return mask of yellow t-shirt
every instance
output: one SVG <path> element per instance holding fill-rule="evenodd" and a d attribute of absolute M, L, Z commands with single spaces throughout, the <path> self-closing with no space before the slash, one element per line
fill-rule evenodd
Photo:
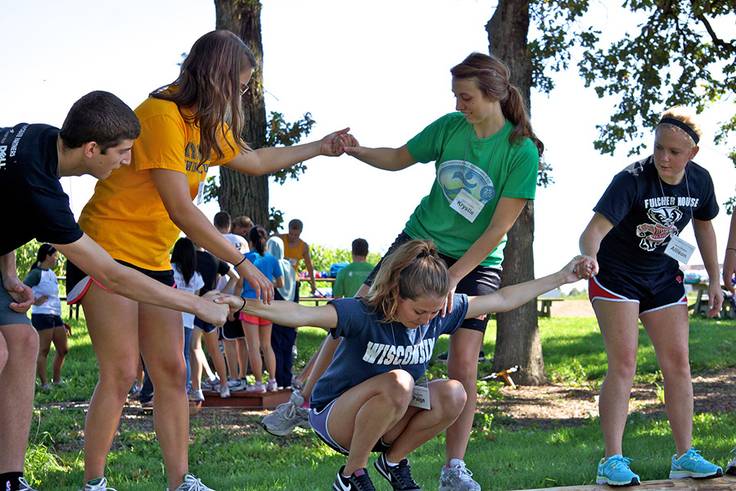
<path fill-rule="evenodd" d="M 306 244 L 303 240 L 299 239 L 295 245 L 290 245 L 288 238 L 288 234 L 280 234 L 279 236 L 282 240 L 284 244 L 284 257 L 291 262 L 292 266 L 297 270 L 299 270 L 300 260 L 304 260 L 306 263 Z"/>
<path fill-rule="evenodd" d="M 200 166 L 200 132 L 198 126 L 186 122 L 175 103 L 150 97 L 135 110 L 141 124 L 141 135 L 133 144 L 131 165 L 118 168 L 107 178 L 98 182 L 92 197 L 83 210 L 79 220 L 80 227 L 107 251 L 112 257 L 149 270 L 161 271 L 170 269 L 169 253 L 180 232 L 169 216 L 151 177 L 150 169 L 169 169 L 186 174 L 192 200 L 197 196 L 200 183 L 205 181 L 208 167 L 212 165 L 221 165 L 233 159 L 239 151 L 231 131 L 226 127 L 227 138 L 220 139 L 220 146 L 225 155 L 222 159 L 207 161 Z"/>

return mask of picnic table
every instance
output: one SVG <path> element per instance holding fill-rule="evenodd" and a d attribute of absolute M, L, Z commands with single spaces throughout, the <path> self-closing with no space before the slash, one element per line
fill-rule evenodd
<path fill-rule="evenodd" d="M 695 302 L 687 306 L 692 311 L 692 315 L 697 316 L 706 316 L 709 308 L 709 297 L 708 292 L 709 284 L 706 282 L 699 282 L 691 285 L 693 289 L 696 293 Z M 720 314 L 720 318 L 727 319 L 732 319 L 736 318 L 736 311 L 734 308 L 733 295 L 723 285 L 721 287 L 724 293 L 724 299 Z"/>

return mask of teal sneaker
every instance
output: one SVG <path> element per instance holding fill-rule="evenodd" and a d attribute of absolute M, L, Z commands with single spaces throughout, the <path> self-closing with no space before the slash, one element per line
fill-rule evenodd
<path fill-rule="evenodd" d="M 723 472 L 722 468 L 704 459 L 696 448 L 691 448 L 678 459 L 676 454 L 672 456 L 671 468 L 669 478 L 674 479 L 690 478 L 703 479 L 723 476 Z"/>
<path fill-rule="evenodd" d="M 641 484 L 639 476 L 631 471 L 630 467 L 631 459 L 624 457 L 619 454 L 615 454 L 606 459 L 604 458 L 598 463 L 596 484 L 606 484 L 610 486 L 632 486 Z"/>

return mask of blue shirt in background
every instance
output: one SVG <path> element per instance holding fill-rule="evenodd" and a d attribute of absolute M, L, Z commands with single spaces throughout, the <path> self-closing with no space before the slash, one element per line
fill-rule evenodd
<path fill-rule="evenodd" d="M 282 270 L 278 260 L 273 256 L 267 252 L 263 256 L 254 251 L 244 254 L 245 258 L 254 264 L 270 281 L 283 276 Z M 256 298 L 256 293 L 250 286 L 248 283 L 244 283 L 243 289 L 241 295 L 244 298 Z"/>

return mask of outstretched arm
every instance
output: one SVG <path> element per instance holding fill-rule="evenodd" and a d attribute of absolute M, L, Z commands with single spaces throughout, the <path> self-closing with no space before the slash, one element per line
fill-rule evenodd
<path fill-rule="evenodd" d="M 413 165 L 416 161 L 411 155 L 406 145 L 398 148 L 372 148 L 359 146 L 356 141 L 350 142 L 352 146 L 345 146 L 345 152 L 359 160 L 372 166 L 383 170 L 398 171 Z"/>
<path fill-rule="evenodd" d="M 596 212 L 586 227 L 580 238 L 579 242 L 580 252 L 586 259 L 585 264 L 580 266 L 586 269 L 585 273 L 586 277 L 593 276 L 598 273 L 598 265 L 596 257 L 603 239 L 614 226 L 604 215 Z"/>
<path fill-rule="evenodd" d="M 246 299 L 232 295 L 219 294 L 215 302 L 227 304 L 231 310 L 238 311 L 242 306 L 242 311 L 266 319 L 283 326 L 292 327 L 310 326 L 322 328 L 328 330 L 337 327 L 337 314 L 335 308 L 331 305 L 310 307 L 287 301 L 275 301 L 267 305 L 255 299 Z"/>
<path fill-rule="evenodd" d="M 339 156 L 344 152 L 343 139 L 348 133 L 349 127 L 327 135 L 321 140 L 305 144 L 282 147 L 266 147 L 246 152 L 242 152 L 225 165 L 234 170 L 249 175 L 260 176 L 272 173 L 320 155 L 327 156 Z"/>
<path fill-rule="evenodd" d="M 556 273 L 537 279 L 515 285 L 505 287 L 491 294 L 469 298 L 469 306 L 465 318 L 473 318 L 483 314 L 494 312 L 503 312 L 511 310 L 529 301 L 546 292 L 566 283 L 570 283 L 581 279 L 581 275 L 576 272 L 576 268 L 585 262 L 584 256 L 575 256 L 563 269 Z"/>

